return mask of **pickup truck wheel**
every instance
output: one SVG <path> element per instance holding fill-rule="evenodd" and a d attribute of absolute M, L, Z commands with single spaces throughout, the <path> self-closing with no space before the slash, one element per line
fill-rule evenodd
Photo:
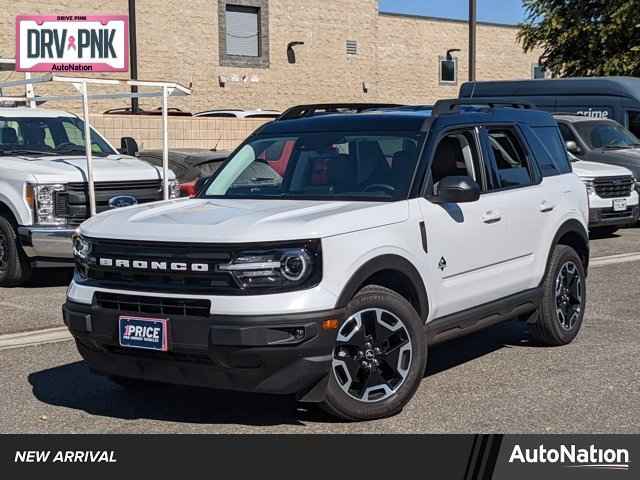
<path fill-rule="evenodd" d="M 397 292 L 378 286 L 367 286 L 357 293 L 347 307 L 347 319 L 338 330 L 327 391 L 323 408 L 333 415 L 348 420 L 368 420 L 390 416 L 399 412 L 415 393 L 423 377 L 427 358 L 427 346 L 423 322 L 411 304 Z"/>
<path fill-rule="evenodd" d="M 554 250 L 543 286 L 544 293 L 540 309 L 535 322 L 529 326 L 530 335 L 536 343 L 549 346 L 556 346 L 565 345 L 573 341 L 580 330 L 583 320 L 586 302 L 586 276 L 582 260 L 573 248 L 563 245 L 558 245 Z"/>
<path fill-rule="evenodd" d="M 30 265 L 23 253 L 17 239 L 16 233 L 11 223 L 5 218 L 0 215 L 0 286 L 4 287 L 21 285 L 25 283 L 29 280 L 31 273 Z"/>

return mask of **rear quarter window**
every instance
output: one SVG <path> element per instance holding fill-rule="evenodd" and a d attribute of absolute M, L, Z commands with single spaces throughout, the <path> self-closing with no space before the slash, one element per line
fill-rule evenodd
<path fill-rule="evenodd" d="M 564 142 L 557 127 L 549 126 L 547 127 L 532 127 L 531 129 L 535 135 L 537 140 L 536 144 L 532 145 L 534 154 L 544 177 L 563 174 L 571 172 L 571 167 Z"/>

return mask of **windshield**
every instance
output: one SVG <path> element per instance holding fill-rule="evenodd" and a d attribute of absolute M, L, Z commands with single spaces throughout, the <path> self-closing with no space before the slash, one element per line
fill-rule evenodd
<path fill-rule="evenodd" d="M 15 155 L 85 155 L 84 128 L 83 121 L 75 117 L 0 117 L 0 156 Z M 92 150 L 94 156 L 105 156 L 117 153 L 92 129 Z"/>
<path fill-rule="evenodd" d="M 360 133 L 351 135 L 342 133 L 315 133 L 280 137 L 256 138 L 249 141 L 233 156 L 217 174 L 204 193 L 204 197 L 221 198 L 280 199 L 337 199 L 352 200 L 393 201 L 406 198 L 416 165 L 420 136 L 415 134 L 380 134 Z"/>
<path fill-rule="evenodd" d="M 631 148 L 640 145 L 640 140 L 624 127 L 614 122 L 607 121 L 581 122 L 573 124 L 580 135 L 591 148 L 605 148 L 612 149 Z"/>

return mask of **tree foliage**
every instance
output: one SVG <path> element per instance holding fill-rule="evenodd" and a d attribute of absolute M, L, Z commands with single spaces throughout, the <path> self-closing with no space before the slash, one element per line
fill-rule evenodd
<path fill-rule="evenodd" d="M 555 76 L 594 76 L 617 75 L 640 76 L 640 0 L 523 0 L 526 18 L 518 34 L 518 38 L 526 52 L 541 49 L 540 63 Z"/>

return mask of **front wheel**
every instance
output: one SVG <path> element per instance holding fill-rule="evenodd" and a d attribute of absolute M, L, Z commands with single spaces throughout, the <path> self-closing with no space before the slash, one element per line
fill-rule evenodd
<path fill-rule="evenodd" d="M 367 286 L 357 293 L 347 307 L 347 318 L 338 331 L 324 408 L 333 415 L 349 420 L 370 420 L 389 416 L 399 412 L 414 395 L 424 374 L 427 357 L 427 346 L 423 322 L 414 308 L 405 298 L 393 291 L 379 286 Z"/>
<path fill-rule="evenodd" d="M 565 345 L 573 341 L 580 330 L 583 320 L 586 302 L 586 276 L 582 260 L 573 248 L 565 245 L 558 245 L 553 252 L 545 279 L 543 284 L 544 292 L 539 312 L 535 321 L 529 328 L 531 336 L 536 343 L 549 346 L 556 346 Z"/>
<path fill-rule="evenodd" d="M 0 215 L 0 287 L 18 286 L 27 282 L 31 275 L 31 267 L 24 255 L 17 239 L 16 232 L 12 224 L 4 217 Z"/>

